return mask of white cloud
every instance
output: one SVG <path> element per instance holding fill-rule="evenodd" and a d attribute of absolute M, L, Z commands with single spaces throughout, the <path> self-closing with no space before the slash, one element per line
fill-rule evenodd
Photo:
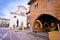
<path fill-rule="evenodd" d="M 18 0 L 18 1 L 8 3 L 8 5 L 0 12 L 3 13 L 4 16 L 1 17 L 10 18 L 10 12 L 15 12 L 18 8 L 18 6 L 23 5 L 26 7 L 27 7 L 27 4 L 23 3 Z"/>

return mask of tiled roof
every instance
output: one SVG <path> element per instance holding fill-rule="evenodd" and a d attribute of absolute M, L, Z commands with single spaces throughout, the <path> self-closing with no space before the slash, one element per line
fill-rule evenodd
<path fill-rule="evenodd" d="M 28 2 L 28 6 L 29 5 L 35 0 L 31 0 Z"/>

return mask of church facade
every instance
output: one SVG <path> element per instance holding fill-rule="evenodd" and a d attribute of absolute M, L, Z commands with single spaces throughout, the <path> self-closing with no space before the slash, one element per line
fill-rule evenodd
<path fill-rule="evenodd" d="M 27 14 L 26 16 L 27 9 L 23 6 L 19 6 L 17 11 L 15 12 L 11 12 L 10 16 L 11 14 L 10 21 L 10 28 L 14 28 L 14 27 L 18 28 L 22 26 L 23 27 L 27 27 Z"/>

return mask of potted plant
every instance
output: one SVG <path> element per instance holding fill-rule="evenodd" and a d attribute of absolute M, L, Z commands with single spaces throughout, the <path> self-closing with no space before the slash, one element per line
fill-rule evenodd
<path fill-rule="evenodd" d="M 55 31 L 56 27 L 52 26 L 51 28 L 50 26 L 48 30 L 51 31 Z"/>

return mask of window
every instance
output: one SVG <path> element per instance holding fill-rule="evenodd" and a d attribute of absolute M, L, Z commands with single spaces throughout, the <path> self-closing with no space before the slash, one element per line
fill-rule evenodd
<path fill-rule="evenodd" d="M 13 17 L 16 18 L 16 16 Z"/>
<path fill-rule="evenodd" d="M 21 16 L 25 16 L 25 13 L 21 12 L 20 13 Z"/>
<path fill-rule="evenodd" d="M 35 9 L 39 8 L 38 7 L 38 3 L 35 4 Z"/>

